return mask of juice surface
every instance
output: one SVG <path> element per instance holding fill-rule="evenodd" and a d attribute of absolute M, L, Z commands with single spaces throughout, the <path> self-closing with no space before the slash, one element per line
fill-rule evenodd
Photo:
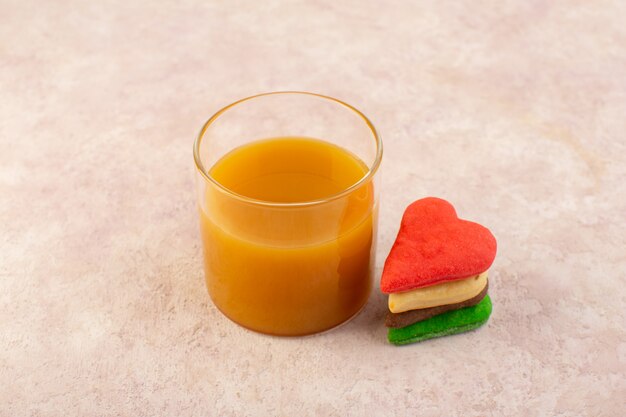
<path fill-rule="evenodd" d="M 264 333 L 280 335 L 305 335 L 332 328 L 356 314 L 366 302 L 370 292 L 376 210 L 372 184 L 368 183 L 356 188 L 347 195 L 325 203 L 304 207 L 264 207 L 243 202 L 210 185 L 206 189 L 205 203 L 201 207 L 201 231 L 203 236 L 207 286 L 215 305 L 232 320 L 244 326 Z M 275 138 L 254 142 L 233 150 L 214 165 L 209 172 L 214 179 L 234 193 L 266 202 L 291 203 L 319 200 L 338 194 L 358 182 L 367 172 L 367 166 L 355 156 L 339 147 L 320 140 L 307 138 Z"/>

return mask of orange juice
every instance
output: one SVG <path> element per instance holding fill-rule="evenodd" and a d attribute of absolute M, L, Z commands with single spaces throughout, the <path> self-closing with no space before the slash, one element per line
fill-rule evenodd
<path fill-rule="evenodd" d="M 337 146 L 318 139 L 288 137 L 256 141 L 235 149 L 220 159 L 209 171 L 209 175 L 225 188 L 243 198 L 235 198 L 219 188 L 207 188 L 201 208 L 201 230 L 203 239 L 207 286 L 213 302 L 230 319 L 253 330 L 275 335 L 305 335 L 332 328 L 353 316 L 363 307 L 370 293 L 376 209 L 372 182 L 357 184 L 367 173 L 368 167 L 354 155 Z"/>

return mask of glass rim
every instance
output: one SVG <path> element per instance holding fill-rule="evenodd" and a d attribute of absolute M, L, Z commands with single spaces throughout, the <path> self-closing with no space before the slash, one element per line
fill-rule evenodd
<path fill-rule="evenodd" d="M 370 180 L 376 173 L 381 163 L 383 151 L 381 138 L 373 124 L 362 112 L 353 106 L 347 103 L 329 96 L 310 92 L 300 91 L 278 91 L 272 92 L 261 93 L 238 100 L 222 108 L 214 114 L 204 123 L 194 142 L 193 152 L 196 168 L 204 178 L 206 180 L 216 186 L 219 190 L 233 198 L 246 203 L 260 206 L 285 208 L 290 207 L 305 207 L 317 205 L 329 202 L 346 196 Z M 366 124 L 370 130 L 376 143 L 376 155 L 373 162 L 368 167 L 368 171 L 356 182 L 338 193 L 320 199 L 298 202 L 275 202 L 252 198 L 234 192 L 211 176 L 206 169 L 200 156 L 200 149 L 201 143 L 209 126 L 219 118 L 224 113 L 230 109 L 242 103 L 258 98 L 273 95 L 299 95 L 315 97 L 334 102 L 350 110 L 360 117 Z"/>

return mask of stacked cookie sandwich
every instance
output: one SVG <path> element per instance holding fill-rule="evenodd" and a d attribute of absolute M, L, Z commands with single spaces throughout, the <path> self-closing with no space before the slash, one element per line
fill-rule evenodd
<path fill-rule="evenodd" d="M 496 257 L 496 240 L 488 229 L 476 223 L 459 219 L 453 206 L 445 200 L 430 197 L 413 202 L 405 211 L 397 238 L 385 263 L 381 281 L 381 292 L 388 294 L 389 311 L 385 323 L 388 328 L 388 340 L 394 344 L 401 345 L 472 330 L 484 324 L 491 314 L 492 306 L 488 294 L 488 270 Z"/>

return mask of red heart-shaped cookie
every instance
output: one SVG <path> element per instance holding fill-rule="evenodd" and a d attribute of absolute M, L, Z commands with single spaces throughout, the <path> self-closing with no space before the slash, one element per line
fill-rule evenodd
<path fill-rule="evenodd" d="M 386 260 L 380 284 L 382 292 L 387 293 L 400 292 L 465 278 L 486 271 L 491 265 L 495 257 L 497 244 L 495 238 L 488 229 L 476 223 L 459 219 L 453 206 L 446 201 L 438 198 L 428 197 L 412 203 L 405 211 L 397 238 Z"/>

